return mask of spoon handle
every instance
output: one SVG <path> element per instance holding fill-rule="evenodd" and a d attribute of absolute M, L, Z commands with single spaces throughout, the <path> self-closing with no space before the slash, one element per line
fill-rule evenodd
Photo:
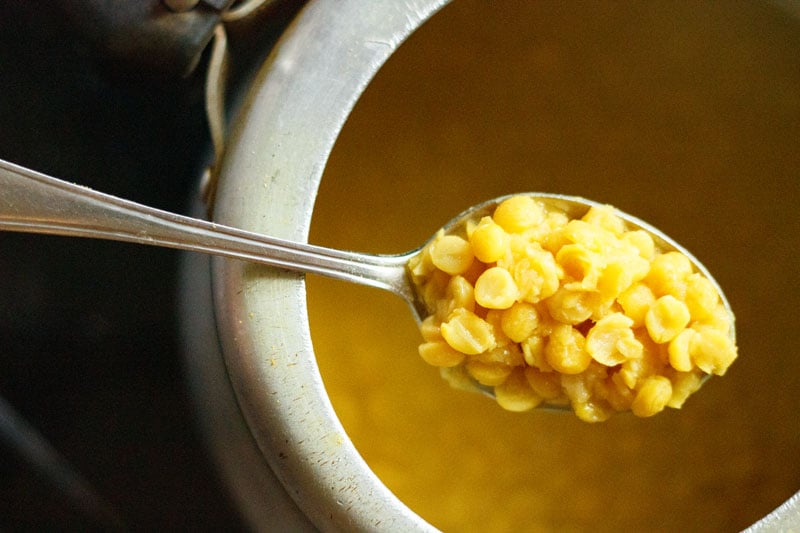
<path fill-rule="evenodd" d="M 332 249 L 270 237 L 149 207 L 54 178 L 0 159 L 0 230 L 106 239 L 167 247 L 205 253 L 264 264 L 289 270 L 317 274 L 389 290 L 412 301 L 406 270 L 409 255 L 373 255 Z"/>

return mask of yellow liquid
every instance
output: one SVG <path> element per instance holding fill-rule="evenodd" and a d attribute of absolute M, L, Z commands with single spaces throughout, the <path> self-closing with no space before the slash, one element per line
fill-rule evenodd
<path fill-rule="evenodd" d="M 580 3 L 458 0 L 434 17 L 393 56 L 359 102 L 338 141 L 325 172 L 313 220 L 311 243 L 389 254 L 418 246 L 461 209 L 489 198 L 524 191 L 562 192 L 611 203 L 658 226 L 698 256 L 719 281 L 736 311 L 740 357 L 725 377 L 714 378 L 679 411 L 669 410 L 648 420 L 625 415 L 591 426 L 569 414 L 505 412 L 490 400 L 450 389 L 416 353 L 420 335 L 403 301 L 380 291 L 317 278 L 308 279 L 309 311 L 316 354 L 334 407 L 359 451 L 385 484 L 422 517 L 446 531 L 732 531 L 748 526 L 800 489 L 800 363 L 796 347 L 800 218 L 800 179 L 800 68 L 800 26 L 769 5 L 742 3 Z"/>

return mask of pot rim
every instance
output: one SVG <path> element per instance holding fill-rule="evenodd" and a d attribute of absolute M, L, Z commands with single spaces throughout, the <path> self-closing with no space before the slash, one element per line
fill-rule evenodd
<path fill-rule="evenodd" d="M 374 0 L 366 10 L 359 0 L 313 0 L 299 13 L 256 76 L 233 130 L 221 168 L 213 219 L 224 224 L 306 243 L 315 199 L 327 158 L 352 108 L 376 72 L 408 36 L 449 0 L 420 0 L 414 1 Z M 396 498 L 378 479 L 349 440 L 327 397 L 311 345 L 303 276 L 234 261 L 213 260 L 212 271 L 215 313 L 225 362 L 239 408 L 265 460 L 302 511 L 321 529 L 373 529 L 377 527 L 420 532 L 434 529 Z"/>

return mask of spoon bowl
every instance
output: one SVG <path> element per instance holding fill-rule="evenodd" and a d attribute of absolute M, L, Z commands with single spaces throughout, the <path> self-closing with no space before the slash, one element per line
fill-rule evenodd
<path fill-rule="evenodd" d="M 577 196 L 551 193 L 535 193 L 531 192 L 498 197 L 473 206 L 462 212 L 449 221 L 441 230 L 446 234 L 453 234 L 465 237 L 467 233 L 467 223 L 476 222 L 483 217 L 492 215 L 497 207 L 506 200 L 516 196 L 528 196 L 542 204 L 548 212 L 561 212 L 570 220 L 580 219 L 592 208 L 603 208 L 607 205 Z M 643 230 L 650 235 L 657 250 L 661 253 L 678 252 L 688 259 L 694 272 L 698 272 L 709 281 L 719 296 L 729 321 L 728 335 L 734 343 L 736 339 L 735 318 L 731 307 L 721 288 L 709 271 L 691 252 L 656 227 L 639 218 L 615 208 L 613 213 L 624 222 L 627 231 Z M 495 388 L 480 383 L 465 370 L 462 364 L 461 366 L 440 368 L 442 378 L 454 388 L 477 393 L 496 399 Z M 559 398 L 554 401 L 544 401 L 537 405 L 537 409 L 553 411 L 571 411 L 570 403 L 564 398 Z M 417 291 L 412 307 L 417 309 L 416 316 L 418 323 L 433 312 L 419 298 Z M 408 254 L 408 260 L 418 254 L 434 240 L 435 236 L 421 248 Z M 700 387 L 710 378 L 711 374 L 704 374 L 699 382 Z"/>

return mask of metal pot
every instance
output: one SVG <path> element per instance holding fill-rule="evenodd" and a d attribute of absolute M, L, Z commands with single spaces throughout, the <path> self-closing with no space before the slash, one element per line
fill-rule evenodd
<path fill-rule="evenodd" d="M 303 276 L 236 262 L 188 256 L 183 299 L 189 367 L 200 413 L 222 472 L 250 523 L 257 528 L 290 530 L 434 530 L 386 488 L 361 457 L 335 413 L 322 382 L 311 341 Z M 399 1 L 375 0 L 367 6 L 359 1 L 312 0 L 289 27 L 253 81 L 236 121 L 222 164 L 213 218 L 220 223 L 304 242 L 308 237 L 317 191 L 331 150 L 349 115 L 370 80 L 406 38 L 448 2 L 444 0 Z M 800 529 L 800 492 L 752 527 L 755 531 Z"/>

